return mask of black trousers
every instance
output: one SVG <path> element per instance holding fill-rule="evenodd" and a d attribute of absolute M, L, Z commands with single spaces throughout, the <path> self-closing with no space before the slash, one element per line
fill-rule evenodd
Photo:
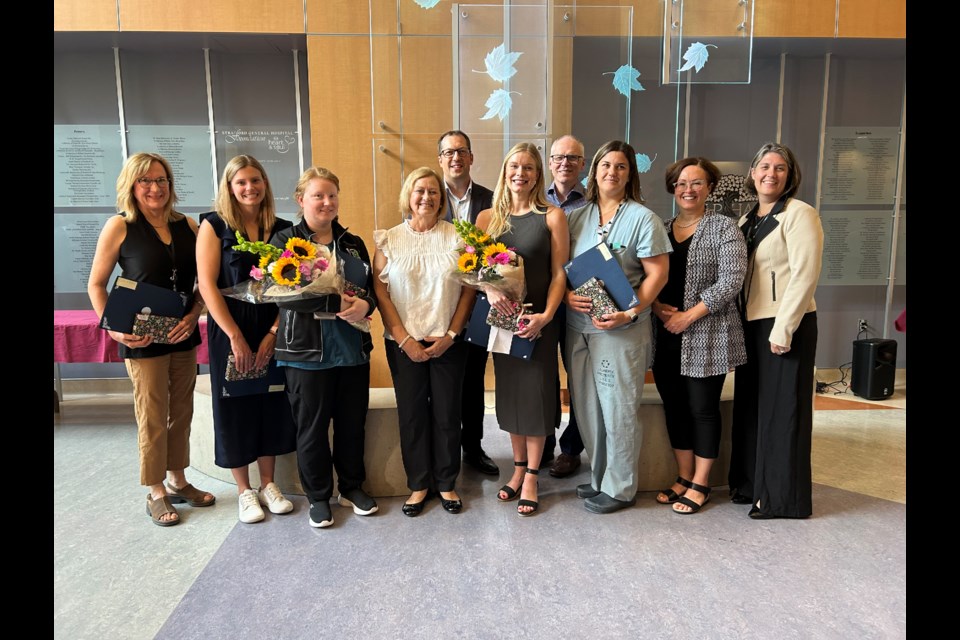
<path fill-rule="evenodd" d="M 469 343 L 464 343 L 466 354 L 462 388 L 461 411 L 461 421 L 462 425 L 461 440 L 463 451 L 469 454 L 477 454 L 481 449 L 481 442 L 483 435 L 483 423 L 485 407 L 484 400 L 485 383 L 484 379 L 487 362 L 489 354 L 484 346 L 479 346 Z"/>
<path fill-rule="evenodd" d="M 439 491 L 452 491 L 460 471 L 460 429 L 461 391 L 468 344 L 457 341 L 442 356 L 419 363 L 410 360 L 399 348 L 395 340 L 385 340 L 386 355 L 393 379 L 396 394 L 402 459 L 407 477 L 408 488 L 412 491 L 431 489 Z"/>
<path fill-rule="evenodd" d="M 569 455 L 578 456 L 585 448 L 578 427 L 573 406 L 573 398 L 571 393 L 568 425 L 559 438 L 561 452 Z M 568 389 L 572 387 L 569 370 L 567 366 L 567 359 L 565 345 L 565 339 L 567 328 L 565 320 L 566 310 L 565 304 L 561 304 L 555 316 L 556 321 L 559 328 L 559 338 L 560 354 L 564 369 L 567 373 Z M 553 451 L 556 438 L 554 434 L 547 438 L 544 451 Z M 560 385 L 558 376 L 557 385 L 557 427 L 561 416 L 560 395 L 559 397 Z"/>
<path fill-rule="evenodd" d="M 771 353 L 769 338 L 774 322 L 774 318 L 755 320 L 744 324 L 748 363 L 736 369 L 731 461 L 729 475 L 730 488 L 759 502 L 764 513 L 785 517 L 809 517 L 812 513 L 812 482 L 811 459 L 815 359 L 818 334 L 816 312 L 811 312 L 804 315 L 793 336 L 790 351 L 781 356 Z"/>
<path fill-rule="evenodd" d="M 718 458 L 722 427 L 720 408 L 720 398 L 726 374 L 699 378 L 681 375 L 681 360 L 679 351 L 658 346 L 656 350 L 656 358 L 653 368 L 655 383 L 663 404 L 668 434 L 672 448 L 678 450 L 693 450 L 695 456 L 713 459 Z"/>
<path fill-rule="evenodd" d="M 310 503 L 329 501 L 334 486 L 332 472 L 336 468 L 340 493 L 360 487 L 365 478 L 364 455 L 365 423 L 369 402 L 370 364 L 321 370 L 309 370 L 285 367 L 287 394 L 297 428 L 297 451 L 300 482 Z M 331 419 L 333 423 L 333 449 L 331 453 L 328 433 Z"/>

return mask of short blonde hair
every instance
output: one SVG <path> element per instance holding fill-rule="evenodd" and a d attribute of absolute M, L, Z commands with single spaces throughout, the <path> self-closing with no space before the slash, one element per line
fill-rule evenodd
<path fill-rule="evenodd" d="M 127 222 L 135 222 L 140 214 L 134 191 L 138 179 L 145 176 L 149 171 L 152 163 L 157 162 L 163 167 L 169 182 L 169 198 L 165 206 L 164 212 L 167 221 L 173 221 L 185 217 L 173 209 L 178 200 L 176 193 L 171 165 L 167 160 L 158 154 L 141 152 L 129 157 L 124 164 L 116 182 L 117 197 L 116 204 L 117 211 L 122 214 Z"/>
<path fill-rule="evenodd" d="M 233 230 L 243 230 L 243 224 L 239 205 L 232 191 L 231 182 L 238 172 L 245 168 L 251 167 L 259 171 L 265 186 L 264 197 L 260 205 L 258 222 L 263 228 L 265 233 L 269 233 L 276 221 L 276 212 L 274 198 L 268 177 L 260 162 L 248 155 L 238 155 L 231 159 L 224 169 L 220 183 L 216 203 L 216 210 L 221 219 Z"/>
<path fill-rule="evenodd" d="M 487 233 L 495 238 L 500 237 L 511 230 L 510 216 L 512 201 L 512 195 L 506 184 L 506 172 L 508 163 L 513 156 L 519 153 L 526 153 L 532 156 L 536 165 L 537 175 L 532 192 L 532 208 L 534 212 L 542 214 L 546 213 L 550 205 L 545 196 L 544 173 L 543 162 L 538 149 L 534 144 L 525 142 L 517 144 L 509 150 L 503 161 L 493 198 L 491 221 Z"/>
<path fill-rule="evenodd" d="M 422 166 L 410 173 L 405 180 L 399 196 L 399 208 L 403 218 L 405 219 L 413 215 L 409 202 L 411 193 L 416 182 L 422 178 L 431 177 L 436 180 L 440 194 L 440 201 L 437 216 L 442 216 L 446 205 L 446 188 L 443 180 L 437 172 L 431 168 Z"/>
<path fill-rule="evenodd" d="M 339 178 L 331 171 L 323 167 L 314 166 L 305 170 L 298 181 L 294 194 L 296 200 L 301 200 L 310 182 L 316 179 L 328 180 L 336 186 L 338 194 L 340 190 L 340 185 Z M 304 214 L 302 204 L 297 214 L 298 218 L 302 218 Z"/>

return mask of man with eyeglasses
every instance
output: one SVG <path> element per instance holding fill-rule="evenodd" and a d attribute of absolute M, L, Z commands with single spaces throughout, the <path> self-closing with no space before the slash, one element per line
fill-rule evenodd
<path fill-rule="evenodd" d="M 445 183 L 447 206 L 443 216 L 446 221 L 465 220 L 475 223 L 479 212 L 492 206 L 493 191 L 471 181 L 470 171 L 473 161 L 470 138 L 461 130 L 450 130 L 441 135 L 438 141 L 438 157 Z M 467 344 L 468 354 L 462 391 L 461 442 L 464 462 L 480 472 L 491 475 L 499 475 L 499 469 L 482 448 L 485 385 L 484 379 L 488 355 L 485 347 Z"/>
<path fill-rule="evenodd" d="M 564 135 L 554 141 L 551 147 L 549 165 L 553 178 L 553 182 L 546 191 L 547 200 L 562 209 L 566 214 L 587 204 L 584 189 L 580 181 L 580 174 L 585 165 L 584 145 L 572 135 Z M 550 467 L 549 474 L 554 477 L 563 478 L 573 474 L 581 465 L 580 453 L 585 449 L 579 431 L 571 402 L 568 425 L 559 439 L 561 452 Z M 566 328 L 565 315 L 565 305 L 561 304 L 554 318 L 560 328 L 560 352 L 566 370 L 566 360 L 564 349 Z M 553 458 L 557 437 L 551 434 L 546 440 L 542 464 Z M 561 414 L 559 406 L 557 412 L 558 420 Z M 557 383 L 559 403 L 559 377 Z"/>

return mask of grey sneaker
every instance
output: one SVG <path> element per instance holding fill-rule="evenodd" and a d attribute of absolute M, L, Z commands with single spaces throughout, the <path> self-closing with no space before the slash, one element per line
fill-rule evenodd
<path fill-rule="evenodd" d="M 285 498 L 276 483 L 272 482 L 261 488 L 258 494 L 260 502 L 265 506 L 267 506 L 270 512 L 274 514 L 286 514 L 293 510 L 293 506 L 292 502 Z"/>

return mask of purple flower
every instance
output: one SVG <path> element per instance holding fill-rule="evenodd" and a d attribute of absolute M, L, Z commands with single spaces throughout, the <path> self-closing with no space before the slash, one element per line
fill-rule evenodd
<path fill-rule="evenodd" d="M 311 266 L 305 263 L 300 263 L 299 268 L 300 273 L 304 276 L 309 278 L 311 274 Z"/>

